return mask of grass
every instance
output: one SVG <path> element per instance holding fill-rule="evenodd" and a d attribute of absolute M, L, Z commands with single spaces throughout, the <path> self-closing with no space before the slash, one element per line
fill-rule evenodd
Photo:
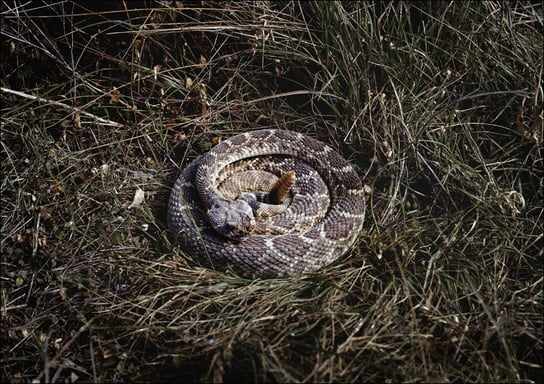
<path fill-rule="evenodd" d="M 165 381 L 352 382 L 542 382 L 543 378 L 543 64 L 543 4 L 526 2 L 423 3 L 341 2 L 175 2 L 170 5 L 148 2 L 98 4 L 59 1 L 54 3 L 2 3 L 1 122 L 2 382 L 60 381 L 127 382 Z M 177 248 L 165 226 L 167 196 L 179 171 L 192 159 L 208 150 L 218 139 L 260 127 L 286 128 L 306 133 L 334 145 L 357 169 L 368 191 L 366 223 L 355 248 L 340 261 L 312 275 L 280 280 L 244 280 L 228 271 L 208 270 Z M 139 189 L 146 193 L 143 203 L 132 202 Z"/>

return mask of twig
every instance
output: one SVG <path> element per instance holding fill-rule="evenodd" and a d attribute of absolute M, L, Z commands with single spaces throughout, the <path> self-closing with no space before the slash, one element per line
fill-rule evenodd
<path fill-rule="evenodd" d="M 53 366 L 62 355 L 79 336 L 83 332 L 87 330 L 93 320 L 90 321 L 80 327 L 80 328 L 73 336 L 59 351 L 51 360 L 44 363 L 44 368 L 33 381 L 39 383 L 43 376 L 47 374 L 50 367 Z"/>
<path fill-rule="evenodd" d="M 94 119 L 99 122 L 117 127 L 124 127 L 124 125 L 113 121 L 101 118 L 95 115 L 77 108 L 61 102 L 50 100 L 29 94 L 23 92 L 10 89 L 2 87 L 0 87 L 1 91 L 21 97 L 28 99 L 53 105 L 69 110 Z"/>

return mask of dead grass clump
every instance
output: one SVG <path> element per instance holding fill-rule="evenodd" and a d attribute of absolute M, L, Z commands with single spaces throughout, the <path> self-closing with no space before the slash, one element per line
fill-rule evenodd
<path fill-rule="evenodd" d="M 346 382 L 405 381 L 542 382 L 543 205 L 542 3 L 490 3 L 246 2 L 150 2 L 100 3 L 59 1 L 54 3 L 3 3 L 0 66 L 2 113 L 1 121 L 2 379 L 9 382 L 103 381 L 311 381 Z M 312 275 L 282 280 L 244 280 L 229 271 L 208 270 L 176 247 L 165 227 L 168 192 L 180 169 L 223 137 L 258 127 L 280 127 L 308 133 L 337 147 L 356 166 L 368 191 L 368 215 L 357 247 L 338 262 Z"/>

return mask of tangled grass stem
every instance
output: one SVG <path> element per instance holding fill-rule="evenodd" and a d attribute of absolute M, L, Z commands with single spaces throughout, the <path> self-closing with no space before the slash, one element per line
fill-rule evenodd
<path fill-rule="evenodd" d="M 229 2 L 61 2 L 3 2 L 0 47 L 0 216 L 2 343 L 1 377 L 3 382 L 59 381 L 128 382 L 184 381 L 325 382 L 543 382 L 543 178 L 543 6 L 534 2 Z M 305 133 L 331 145 L 350 161 L 362 179 L 368 206 L 364 226 L 352 250 L 337 262 L 316 273 L 288 279 L 246 280 L 227 270 L 208 269 L 180 249 L 165 229 L 168 194 L 181 168 L 226 137 L 259 128 L 281 128 Z"/>

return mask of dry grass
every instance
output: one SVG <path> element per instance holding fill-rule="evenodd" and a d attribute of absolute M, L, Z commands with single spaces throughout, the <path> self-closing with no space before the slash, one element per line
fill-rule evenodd
<path fill-rule="evenodd" d="M 379 382 L 413 381 L 543 382 L 543 70 L 543 5 L 531 3 L 418 3 L 412 4 L 352 2 L 291 3 L 247 2 L 132 2 L 97 5 L 59 1 L 55 3 L 2 2 L 1 121 L 2 382 L 138 381 Z M 332 144 L 355 165 L 369 191 L 367 218 L 357 247 L 337 263 L 313 275 L 281 280 L 243 280 L 228 271 L 207 270 L 175 246 L 165 227 L 165 209 L 170 186 L 186 162 L 209 149 L 215 139 L 258 127 L 279 127 L 305 132 Z M 145 203 L 130 205 L 138 188 L 145 192 Z"/>

